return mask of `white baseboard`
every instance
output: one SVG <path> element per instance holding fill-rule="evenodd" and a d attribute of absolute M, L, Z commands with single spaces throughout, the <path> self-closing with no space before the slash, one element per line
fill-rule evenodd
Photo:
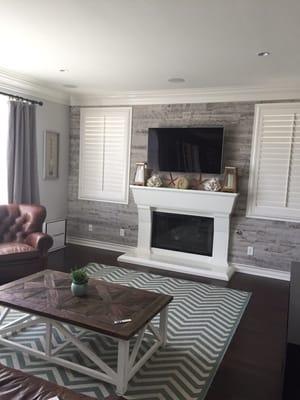
<path fill-rule="evenodd" d="M 247 265 L 241 264 L 231 263 L 237 273 L 238 272 L 258 276 L 269 278 L 282 280 L 286 281 L 290 281 L 290 272 L 288 271 L 283 271 L 267 268 L 257 267 L 259 266 Z"/>
<path fill-rule="evenodd" d="M 259 266 L 241 264 L 235 263 L 230 263 L 230 266 L 232 266 L 236 272 L 244 273 L 246 274 L 263 277 L 281 280 L 286 281 L 290 281 L 290 272 L 286 271 L 282 271 L 273 269 L 258 267 Z M 113 251 L 117 252 L 126 253 L 135 249 L 135 247 L 116 243 L 105 242 L 91 239 L 87 239 L 80 237 L 71 236 L 67 236 L 66 242 L 71 244 L 75 244 L 90 247 Z"/>
<path fill-rule="evenodd" d="M 87 239 L 80 237 L 71 236 L 67 236 L 66 241 L 67 243 L 79 245 L 96 248 L 107 250 L 124 253 L 129 251 L 130 250 L 131 250 L 135 248 L 131 246 L 114 243 L 109 242 L 105 242 L 92 239 Z"/>
<path fill-rule="evenodd" d="M 50 248 L 48 251 L 48 253 L 56 252 L 57 251 L 62 249 L 66 247 L 66 245 L 62 245 L 64 246 L 59 246 L 54 248 Z"/>

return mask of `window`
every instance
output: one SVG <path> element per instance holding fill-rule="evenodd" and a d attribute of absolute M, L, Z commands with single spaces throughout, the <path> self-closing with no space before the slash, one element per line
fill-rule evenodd
<path fill-rule="evenodd" d="M 291 221 L 300 221 L 300 103 L 285 103 L 281 104 L 266 104 L 256 105 L 250 170 L 248 194 L 247 216 L 251 217 Z"/>
<path fill-rule="evenodd" d="M 7 174 L 7 156 L 8 134 L 8 122 L 9 106 L 8 97 L 0 95 L 0 138 L 1 142 L 0 151 L 0 204 L 6 204 L 8 201 Z"/>
<path fill-rule="evenodd" d="M 130 155 L 131 129 L 131 108 L 125 107 L 118 108 L 82 108 L 80 111 L 80 154 L 79 177 L 79 199 L 87 200 L 102 201 L 121 203 L 128 203 Z"/>

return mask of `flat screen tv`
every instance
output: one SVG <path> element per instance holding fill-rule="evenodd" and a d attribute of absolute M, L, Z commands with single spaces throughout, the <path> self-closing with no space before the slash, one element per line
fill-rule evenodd
<path fill-rule="evenodd" d="M 148 167 L 157 171 L 186 172 L 219 174 L 222 173 L 223 137 L 224 127 L 195 127 L 191 128 L 150 128 L 148 138 Z"/>

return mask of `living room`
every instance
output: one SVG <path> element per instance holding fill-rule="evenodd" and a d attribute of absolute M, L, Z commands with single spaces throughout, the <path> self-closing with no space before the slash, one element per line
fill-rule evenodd
<path fill-rule="evenodd" d="M 0 399 L 146 399 L 177 400 L 256 399 L 297 399 L 297 370 L 300 365 L 300 335 L 297 312 L 300 299 L 300 203 L 299 186 L 300 162 L 300 85 L 298 45 L 300 4 L 294 0 L 214 1 L 186 0 L 147 1 L 131 0 L 46 1 L 40 2 L 14 0 L 1 4 L 0 117 L 0 272 Z"/>

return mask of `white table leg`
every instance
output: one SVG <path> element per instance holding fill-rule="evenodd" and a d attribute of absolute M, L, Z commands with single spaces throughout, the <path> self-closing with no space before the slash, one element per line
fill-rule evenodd
<path fill-rule="evenodd" d="M 52 346 L 52 324 L 48 322 L 46 322 L 46 330 L 45 347 L 45 352 L 47 356 L 51 356 Z"/>
<path fill-rule="evenodd" d="M 166 345 L 167 341 L 167 334 L 168 316 L 168 304 L 160 313 L 160 324 L 159 329 L 161 340 L 161 345 L 164 347 Z"/>
<path fill-rule="evenodd" d="M 4 308 L 2 311 L 1 315 L 0 316 L 0 324 L 2 324 L 2 323 L 6 317 L 8 313 L 10 310 L 9 308 Z"/>
<path fill-rule="evenodd" d="M 118 358 L 117 375 L 118 373 L 117 382 L 117 394 L 122 395 L 126 392 L 128 384 L 129 364 L 129 341 L 122 340 L 118 340 Z"/>
<path fill-rule="evenodd" d="M 125 340 L 117 339 L 118 343 L 118 351 L 117 372 L 111 368 L 98 356 L 95 353 L 79 340 L 81 335 L 74 335 L 60 323 L 49 318 L 39 317 L 27 314 L 8 323 L 4 327 L 0 327 L 0 344 L 28 353 L 59 365 L 93 377 L 100 380 L 116 385 L 116 391 L 118 395 L 123 395 L 126 393 L 129 381 L 137 372 L 151 357 L 160 346 L 165 346 L 167 339 L 168 305 L 160 313 L 160 319 L 159 330 L 150 324 L 151 337 L 156 340 L 143 356 L 136 362 L 136 358 L 144 337 L 146 326 L 140 331 L 131 355 L 132 357 L 130 363 L 130 344 L 129 340 Z M 58 346 L 53 349 L 52 339 L 53 333 L 53 326 L 64 336 L 69 343 L 73 343 L 76 347 L 99 367 L 101 371 L 86 367 L 56 356 L 56 355 L 64 346 Z M 36 350 L 22 344 L 4 338 L 3 334 L 16 332 L 20 330 L 40 323 L 45 323 L 46 327 L 45 342 L 45 346 L 43 351 Z M 0 315 L 0 326 L 10 309 L 5 308 Z"/>

